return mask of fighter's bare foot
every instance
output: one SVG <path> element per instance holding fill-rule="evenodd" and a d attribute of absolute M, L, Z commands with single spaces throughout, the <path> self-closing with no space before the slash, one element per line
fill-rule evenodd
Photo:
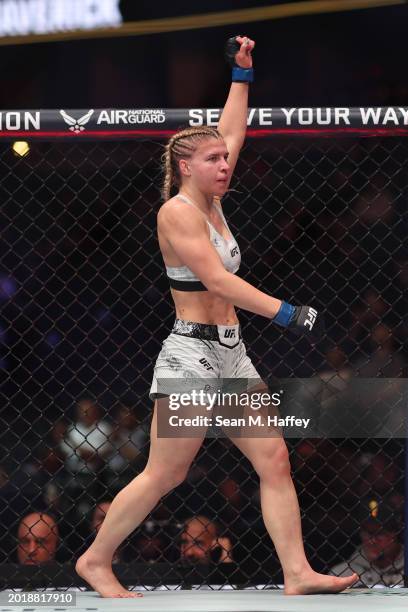
<path fill-rule="evenodd" d="M 87 551 L 78 559 L 75 568 L 78 575 L 82 578 L 96 591 L 104 598 L 130 598 L 143 597 L 142 593 L 127 591 L 119 582 L 113 573 L 111 565 L 103 565 L 92 553 Z"/>
<path fill-rule="evenodd" d="M 350 587 L 358 581 L 359 577 L 354 573 L 353 575 L 345 577 L 340 577 L 325 575 L 312 571 L 307 573 L 285 581 L 285 587 L 284 591 L 285 595 L 304 595 L 311 594 L 336 593 L 340 592 Z"/>

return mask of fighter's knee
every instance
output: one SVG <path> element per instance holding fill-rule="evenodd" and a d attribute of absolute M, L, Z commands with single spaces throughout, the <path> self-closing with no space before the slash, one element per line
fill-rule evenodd
<path fill-rule="evenodd" d="M 261 480 L 271 480 L 275 481 L 284 476 L 290 473 L 290 463 L 288 450 L 284 440 L 274 440 L 274 443 L 262 451 L 253 463 L 254 468 Z"/>

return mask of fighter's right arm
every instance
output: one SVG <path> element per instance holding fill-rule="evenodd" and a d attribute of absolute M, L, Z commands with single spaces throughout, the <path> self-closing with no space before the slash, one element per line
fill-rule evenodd
<path fill-rule="evenodd" d="M 225 270 L 219 255 L 209 239 L 208 228 L 204 219 L 200 212 L 190 208 L 186 212 L 186 206 L 182 203 L 177 203 L 173 201 L 161 207 L 158 217 L 158 221 L 160 229 L 181 262 L 188 267 L 210 292 L 238 307 L 273 320 L 273 322 L 283 327 L 289 327 L 298 332 L 307 334 L 313 341 L 320 339 L 324 332 L 324 322 L 322 316 L 313 308 L 309 306 L 294 306 L 267 294 L 261 291 L 239 277 Z"/>
<path fill-rule="evenodd" d="M 281 306 L 281 301 L 261 291 L 242 279 L 226 270 L 216 250 L 210 242 L 207 225 L 203 217 L 197 211 L 190 209 L 186 215 L 186 205 L 172 202 L 169 206 L 164 205 L 160 210 L 158 219 L 161 230 L 179 259 L 200 279 L 208 291 L 238 307 L 271 319 L 277 314 Z"/>

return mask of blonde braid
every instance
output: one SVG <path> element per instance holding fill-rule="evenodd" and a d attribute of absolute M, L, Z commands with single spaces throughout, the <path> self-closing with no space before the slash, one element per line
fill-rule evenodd
<path fill-rule="evenodd" d="M 162 157 L 162 165 L 165 179 L 163 183 L 162 194 L 163 200 L 166 201 L 171 197 L 171 188 L 174 186 L 179 186 L 181 182 L 178 163 L 180 159 L 187 159 L 191 157 L 200 143 L 207 138 L 223 139 L 221 135 L 216 129 L 207 127 L 193 127 L 181 131 L 173 135 L 166 146 L 165 151 Z"/>
<path fill-rule="evenodd" d="M 162 157 L 162 161 L 164 169 L 164 174 L 165 176 L 163 184 L 162 193 L 162 197 L 165 202 L 170 198 L 171 188 L 174 180 L 171 159 L 171 146 L 172 144 L 171 139 L 166 146 L 165 151 Z"/>

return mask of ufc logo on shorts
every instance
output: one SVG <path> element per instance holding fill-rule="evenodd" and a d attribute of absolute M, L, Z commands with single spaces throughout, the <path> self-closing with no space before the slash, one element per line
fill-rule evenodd
<path fill-rule="evenodd" d="M 235 330 L 233 329 L 228 330 L 227 328 L 224 333 L 224 338 L 235 338 Z"/>
<path fill-rule="evenodd" d="M 214 369 L 210 364 L 205 358 L 202 358 L 198 361 L 208 370 L 212 370 Z"/>
<path fill-rule="evenodd" d="M 230 252 L 231 257 L 233 257 L 238 254 L 238 248 L 236 245 Z"/>
<path fill-rule="evenodd" d="M 313 328 L 313 326 L 316 320 L 317 315 L 317 311 L 313 308 L 309 308 L 309 310 L 307 314 L 307 317 L 304 323 L 304 326 L 307 326 L 311 331 Z"/>

